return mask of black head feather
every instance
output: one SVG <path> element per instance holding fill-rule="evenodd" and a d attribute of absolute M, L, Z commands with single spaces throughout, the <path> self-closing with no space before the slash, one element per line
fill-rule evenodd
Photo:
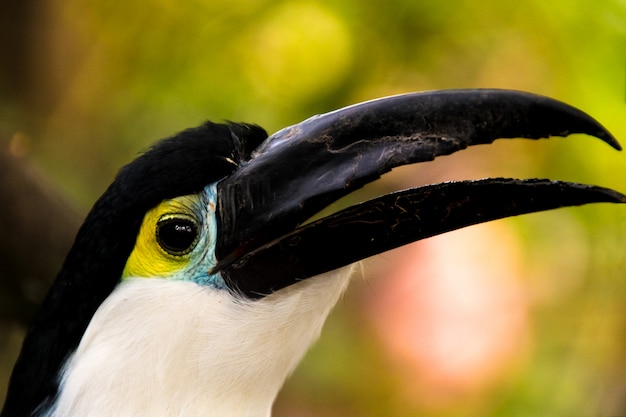
<path fill-rule="evenodd" d="M 198 127 L 186 130 L 162 141 L 122 169 L 114 181 L 95 204 L 77 234 L 75 241 L 26 338 L 12 375 L 2 416 L 27 416 L 37 409 L 51 403 L 57 395 L 60 371 L 67 357 L 75 350 L 95 311 L 119 283 L 124 266 L 132 250 L 145 213 L 165 199 L 195 193 L 233 172 L 268 135 L 263 129 L 254 125 L 228 123 L 218 124 L 208 122 Z"/>

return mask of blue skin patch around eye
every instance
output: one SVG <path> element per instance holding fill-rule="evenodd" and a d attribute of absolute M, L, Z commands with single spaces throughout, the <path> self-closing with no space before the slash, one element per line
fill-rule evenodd
<path fill-rule="evenodd" d="M 217 232 L 217 223 L 215 210 L 217 206 L 217 192 L 216 183 L 207 186 L 199 195 L 198 201 L 192 209 L 200 224 L 200 234 L 199 239 L 195 247 L 190 254 L 189 267 L 179 271 L 172 275 L 169 279 L 191 281 L 203 286 L 211 287 L 217 289 L 227 289 L 225 282 L 219 274 L 211 274 L 207 273 L 216 265 L 215 251 Z"/>

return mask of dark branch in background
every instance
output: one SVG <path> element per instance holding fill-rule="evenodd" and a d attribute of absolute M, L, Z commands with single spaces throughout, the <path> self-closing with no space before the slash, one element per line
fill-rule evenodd
<path fill-rule="evenodd" d="M 0 324 L 18 323 L 25 326 L 30 322 L 59 268 L 73 240 L 81 221 L 81 216 L 64 200 L 50 183 L 32 167 L 27 158 L 16 157 L 3 146 L 0 146 Z M 3 139 L 0 143 L 7 143 Z"/>

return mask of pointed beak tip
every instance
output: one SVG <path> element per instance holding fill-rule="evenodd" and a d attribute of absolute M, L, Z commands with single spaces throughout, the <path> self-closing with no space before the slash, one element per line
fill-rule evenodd
<path fill-rule="evenodd" d="M 626 204 L 626 195 L 623 194 L 616 191 L 614 191 L 614 194 L 615 198 L 614 202 L 620 204 Z"/>
<path fill-rule="evenodd" d="M 613 148 L 618 151 L 622 151 L 622 147 L 618 141 L 608 130 L 604 129 L 601 129 L 597 134 L 593 135 L 607 143 L 607 144 Z"/>

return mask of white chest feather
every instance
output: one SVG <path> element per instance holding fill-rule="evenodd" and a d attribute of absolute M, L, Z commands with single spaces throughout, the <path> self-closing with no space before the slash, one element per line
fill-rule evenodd
<path fill-rule="evenodd" d="M 285 379 L 294 369 L 312 342 L 316 340 L 327 316 L 347 286 L 351 271 L 349 267 L 309 279 L 257 301 L 236 299 L 226 291 L 202 287 L 190 282 L 155 279 L 136 279 L 122 282 L 96 312 L 76 352 L 66 365 L 61 386 L 61 394 L 53 408 L 43 415 L 50 417 L 88 416 L 92 417 L 141 416 L 157 417 L 162 416 L 269 416 L 272 404 Z"/>

